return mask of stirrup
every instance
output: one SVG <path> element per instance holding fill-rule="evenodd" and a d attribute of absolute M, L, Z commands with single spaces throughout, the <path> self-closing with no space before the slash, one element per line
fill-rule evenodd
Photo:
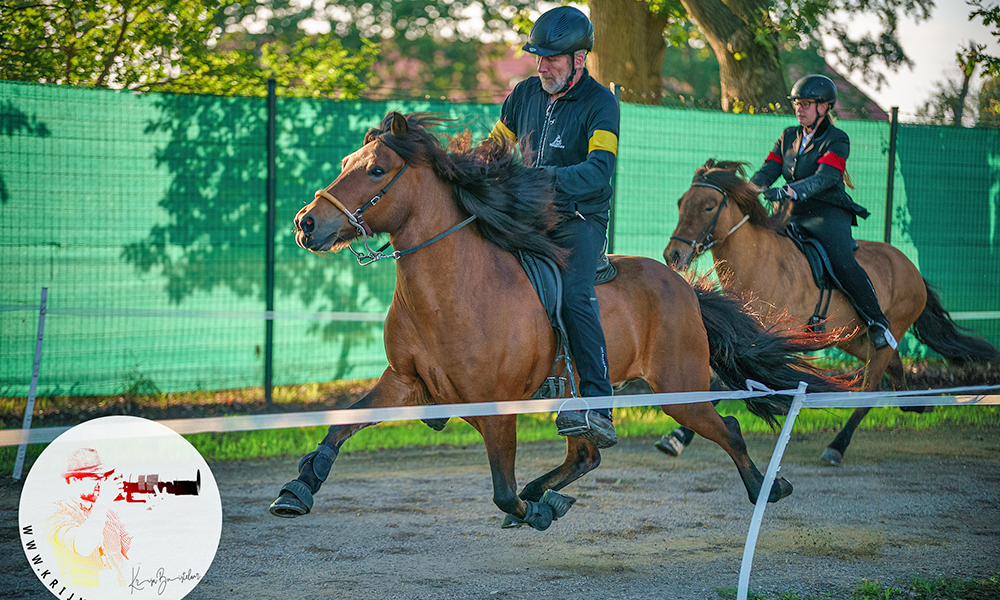
<path fill-rule="evenodd" d="M 616 445 L 618 440 L 613 424 L 610 418 L 593 410 L 584 410 L 568 411 L 559 413 L 556 419 L 556 425 L 558 429 L 558 434 L 564 436 L 578 437 L 589 441 L 599 448 L 607 448 Z"/>

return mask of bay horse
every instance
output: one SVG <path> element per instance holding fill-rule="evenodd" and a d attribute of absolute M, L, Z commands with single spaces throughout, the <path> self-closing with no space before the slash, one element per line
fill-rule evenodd
<path fill-rule="evenodd" d="M 787 217 L 781 209 L 771 214 L 758 198 L 759 190 L 745 179 L 747 163 L 709 160 L 696 170 L 692 186 L 678 199 L 679 221 L 663 254 L 665 261 L 676 269 L 685 270 L 698 255 L 710 248 L 722 285 L 747 296 L 765 323 L 777 323 L 779 318 L 790 318 L 790 322 L 805 324 L 811 317 L 820 294 L 806 259 L 790 238 L 781 234 Z M 976 361 L 994 362 L 1000 360 L 1000 352 L 985 340 L 961 333 L 935 293 L 913 263 L 891 244 L 859 240 L 855 257 L 868 274 L 882 308 L 888 318 L 892 335 L 900 341 L 907 330 L 911 330 L 917 339 L 953 363 Z M 889 347 L 876 352 L 866 332 L 867 328 L 844 293 L 836 290 L 830 299 L 826 327 L 847 332 L 834 345 L 864 363 L 863 387 L 867 391 L 880 389 L 884 373 L 895 390 L 905 389 L 904 370 L 898 351 Z M 831 465 L 839 465 L 855 430 L 870 408 L 858 407 L 820 458 Z"/>
<path fill-rule="evenodd" d="M 297 245 L 317 253 L 350 247 L 363 263 L 382 257 L 396 258 L 396 286 L 383 329 L 388 366 L 371 391 L 350 408 L 466 403 L 529 399 L 550 373 L 556 357 L 556 336 L 537 294 L 513 252 L 526 249 L 561 261 L 566 254 L 545 235 L 556 222 L 550 185 L 540 170 L 525 167 L 512 148 L 488 142 L 472 149 L 466 136 L 448 150 L 430 129 L 445 120 L 434 115 L 389 113 L 378 126 L 367 131 L 362 147 L 342 160 L 342 173 L 294 218 Z M 669 267 L 651 259 L 614 256 L 617 278 L 597 287 L 603 327 L 606 331 L 611 382 L 644 378 L 655 392 L 709 390 L 710 364 L 740 385 L 750 377 L 774 389 L 792 389 L 803 379 L 815 389 L 843 389 L 842 382 L 802 370 L 807 363 L 798 353 L 818 345 L 811 333 L 767 332 L 733 300 L 710 290 L 697 291 Z M 566 458 L 560 466 L 531 482 L 518 494 L 515 487 L 516 415 L 464 418 L 482 435 L 490 464 L 496 507 L 541 531 L 569 510 L 570 497 L 552 494 L 600 465 L 600 453 L 592 443 L 568 436 Z M 269 510 L 276 516 L 293 517 L 307 514 L 343 443 L 368 424 L 333 425 L 315 450 L 300 460 L 298 477 L 284 486 Z M 736 418 L 721 418 L 710 402 L 662 406 L 665 412 L 722 447 L 734 460 L 751 502 L 755 502 L 764 478 L 749 457 Z M 368 237 L 385 232 L 395 252 L 361 254 L 348 243 L 361 236 L 368 251 Z M 787 400 L 748 401 L 750 409 L 771 422 L 787 407 Z M 791 483 L 780 478 L 767 493 L 770 502 L 791 494 Z"/>

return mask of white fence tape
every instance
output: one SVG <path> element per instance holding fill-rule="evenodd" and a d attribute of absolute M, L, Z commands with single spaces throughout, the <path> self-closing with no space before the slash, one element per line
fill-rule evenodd
<path fill-rule="evenodd" d="M 48 308 L 47 313 L 59 315 L 99 317 L 143 317 L 184 318 L 282 320 L 324 320 L 347 321 L 383 321 L 386 313 L 318 312 L 237 311 L 175 309 L 81 308 Z M 950 316 L 956 320 L 991 320 L 1000 319 L 1000 311 L 971 311 L 969 312 L 949 312 Z M 0 304 L 0 312 L 23 311 L 39 311 L 39 305 L 19 304 Z"/>
<path fill-rule="evenodd" d="M 630 395 L 568 399 L 525 400 L 448 405 L 433 405 L 386 408 L 352 409 L 240 416 L 162 420 L 158 422 L 182 434 L 243 431 L 426 419 L 556 412 L 562 409 L 571 410 L 582 408 L 619 408 L 703 402 L 721 399 L 745 400 L 770 395 L 795 396 L 797 390 L 761 391 L 757 388 L 749 391 L 716 391 Z M 805 394 L 802 408 L 921 406 L 972 405 L 1000 405 L 1000 395 L 988 395 L 983 392 L 997 390 L 997 385 L 884 393 L 825 393 Z M 0 430 L 0 446 L 48 443 L 70 428 L 64 427 Z"/>
<path fill-rule="evenodd" d="M 174 309 L 82 308 L 77 307 L 57 308 L 48 307 L 46 312 L 50 315 L 58 315 L 88 317 L 118 317 L 163 318 L 222 319 L 267 320 L 306 320 L 329 321 L 362 321 L 383 322 L 387 313 L 336 312 L 289 312 L 267 311 L 237 311 Z M 39 311 L 40 305 L 0 304 L 0 312 Z"/>

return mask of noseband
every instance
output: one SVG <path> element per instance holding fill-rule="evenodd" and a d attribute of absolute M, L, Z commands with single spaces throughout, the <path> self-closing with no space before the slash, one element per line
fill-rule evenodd
<path fill-rule="evenodd" d="M 676 240 L 691 246 L 693 251 L 692 260 L 709 250 L 719 241 L 713 237 L 722 210 L 728 203 L 728 193 L 720 187 L 710 183 L 702 182 L 694 182 L 691 187 L 706 187 L 716 190 L 722 194 L 722 200 L 718 206 L 715 214 L 711 220 L 697 237 L 695 240 L 690 240 L 677 236 L 671 236 L 670 240 Z M 738 223 L 727 233 L 727 237 L 734 232 L 749 219 L 749 215 L 745 215 L 743 219 Z"/>
<path fill-rule="evenodd" d="M 403 250 L 396 250 L 389 254 L 383 253 L 392 243 L 388 242 L 376 250 L 372 250 L 369 245 L 369 235 L 373 238 L 375 234 L 367 223 L 363 220 L 362 215 L 365 211 L 377 204 L 408 168 L 407 161 L 400 170 L 387 185 L 383 188 L 368 202 L 352 213 L 334 196 L 325 190 L 318 190 L 315 194 L 315 198 L 322 198 L 328 201 L 347 216 L 348 220 L 356 229 L 358 233 L 363 239 L 363 243 L 366 253 L 357 252 L 351 245 L 347 246 L 355 256 L 360 266 L 366 266 L 379 260 L 390 258 L 397 260 L 401 257 L 416 251 L 454 232 L 475 220 L 476 216 L 474 215 L 446 231 L 414 247 Z"/>

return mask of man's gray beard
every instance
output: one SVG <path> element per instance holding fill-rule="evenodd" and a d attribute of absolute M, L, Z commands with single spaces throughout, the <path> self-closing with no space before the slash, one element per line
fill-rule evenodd
<path fill-rule="evenodd" d="M 550 94 L 554 94 L 560 92 L 566 84 L 568 77 L 560 79 L 554 81 L 551 85 L 547 83 L 544 78 L 540 78 L 542 87 L 544 91 Z"/>

